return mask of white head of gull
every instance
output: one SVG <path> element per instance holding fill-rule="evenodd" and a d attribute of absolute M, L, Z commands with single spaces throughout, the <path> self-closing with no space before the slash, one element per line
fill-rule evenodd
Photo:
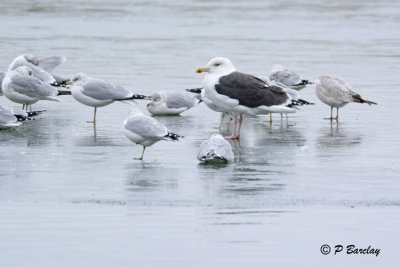
<path fill-rule="evenodd" d="M 208 72 L 203 81 L 202 99 L 210 109 L 220 112 L 228 112 L 236 114 L 235 124 L 232 135 L 225 139 L 239 139 L 243 114 L 254 115 L 274 113 L 292 113 L 296 111 L 286 105 L 291 104 L 290 97 L 281 87 L 267 85 L 264 81 L 252 75 L 238 72 L 228 58 L 221 57 L 217 57 L 210 60 L 206 66 L 197 68 L 197 73 Z"/>

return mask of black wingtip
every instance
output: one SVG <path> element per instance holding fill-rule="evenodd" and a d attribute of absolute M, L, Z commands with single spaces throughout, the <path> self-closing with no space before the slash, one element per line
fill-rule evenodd
<path fill-rule="evenodd" d="M 300 105 L 313 105 L 316 103 L 312 103 L 302 99 L 300 99 L 296 100 L 300 103 L 302 104 Z"/>
<path fill-rule="evenodd" d="M 31 118 L 26 116 L 20 115 L 14 115 L 17 119 L 19 121 L 28 121 L 35 120 L 35 118 Z"/>
<path fill-rule="evenodd" d="M 191 89 L 184 89 L 187 91 L 191 93 L 201 94 L 201 92 L 203 88 L 193 88 Z"/>
<path fill-rule="evenodd" d="M 72 95 L 71 91 L 67 90 L 58 90 L 58 92 L 57 96 L 66 95 Z"/>
<path fill-rule="evenodd" d="M 48 110 L 41 110 L 39 111 L 35 111 L 27 112 L 28 116 L 28 117 L 32 117 L 37 116 L 47 111 Z"/>
<path fill-rule="evenodd" d="M 115 101 L 119 101 L 132 100 L 150 100 L 151 98 L 151 96 L 142 95 L 136 94 L 132 95 L 131 97 L 120 99 L 115 99 Z"/>
<path fill-rule="evenodd" d="M 169 138 L 174 141 L 179 141 L 179 138 L 183 138 L 185 137 L 177 134 L 171 133 L 170 132 L 166 135 L 164 136 L 168 138 Z"/>

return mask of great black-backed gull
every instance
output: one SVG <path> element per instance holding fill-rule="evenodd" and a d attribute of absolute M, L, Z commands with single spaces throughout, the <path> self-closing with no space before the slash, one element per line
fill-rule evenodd
<path fill-rule="evenodd" d="M 210 60 L 206 66 L 197 68 L 197 73 L 208 72 L 203 81 L 202 100 L 212 109 L 219 112 L 230 112 L 236 114 L 235 123 L 232 135 L 226 139 L 239 139 L 243 114 L 256 115 L 274 113 L 290 113 L 297 112 L 292 107 L 286 106 L 291 104 L 290 96 L 281 88 L 276 86 L 269 86 L 262 80 L 252 75 L 238 72 L 228 58 L 221 57 L 217 57 Z"/>

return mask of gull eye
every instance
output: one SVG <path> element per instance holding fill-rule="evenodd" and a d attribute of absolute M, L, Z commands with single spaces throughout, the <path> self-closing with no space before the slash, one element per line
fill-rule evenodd
<path fill-rule="evenodd" d="M 215 63 L 214 66 L 217 66 L 215 67 L 222 65 L 219 63 Z"/>

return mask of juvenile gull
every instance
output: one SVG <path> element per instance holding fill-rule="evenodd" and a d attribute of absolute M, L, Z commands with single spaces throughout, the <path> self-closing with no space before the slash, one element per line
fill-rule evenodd
<path fill-rule="evenodd" d="M 166 127 L 155 119 L 142 113 L 139 108 L 135 108 L 130 111 L 130 116 L 124 121 L 123 126 L 126 135 L 129 140 L 135 143 L 143 146 L 142 154 L 140 158 L 134 158 L 138 160 L 143 160 L 143 156 L 146 148 L 161 140 L 168 140 L 177 141 L 181 136 L 177 134 L 170 133 Z"/>
<path fill-rule="evenodd" d="M 58 95 L 58 89 L 46 83 L 37 78 L 32 76 L 32 70 L 28 67 L 24 66 L 20 66 L 14 70 L 8 71 L 2 83 L 2 89 L 5 96 L 10 100 L 17 103 L 23 104 L 23 109 L 25 105 L 27 110 L 27 107 L 35 103 L 40 100 L 47 100 L 61 102 L 61 101 L 54 97 Z"/>
<path fill-rule="evenodd" d="M 207 140 L 203 141 L 200 147 L 200 150 L 197 156 L 198 160 L 204 162 L 228 162 L 234 160 L 234 153 L 233 155 L 231 144 L 223 138 L 223 136 L 219 134 L 212 134 Z"/>
<path fill-rule="evenodd" d="M 281 88 L 276 86 L 267 86 L 264 81 L 254 76 L 237 71 L 229 59 L 221 57 L 217 57 L 210 60 L 206 66 L 197 68 L 197 73 L 208 72 L 203 81 L 202 100 L 206 103 L 208 107 L 216 111 L 223 112 L 231 112 L 236 115 L 234 127 L 232 135 L 226 139 L 239 139 L 241 126 L 243 118 L 242 114 L 255 115 L 274 113 L 292 113 L 297 112 L 293 108 L 286 106 L 291 103 L 289 95 Z M 239 122 L 238 129 L 236 127 Z"/>
<path fill-rule="evenodd" d="M 33 76 L 39 79 L 43 82 L 50 84 L 55 85 L 57 84 L 55 78 L 49 73 L 55 69 L 58 66 L 63 63 L 66 62 L 66 58 L 62 56 L 53 56 L 49 57 L 39 60 L 35 55 L 31 54 L 24 54 L 26 55 L 21 55 L 15 58 L 9 66 L 8 70 L 14 70 L 21 66 L 25 66 L 29 67 L 32 71 L 32 76 Z"/>
<path fill-rule="evenodd" d="M 351 102 L 363 103 L 372 104 L 378 104 L 368 100 L 364 100 L 358 93 L 354 92 L 352 87 L 345 81 L 338 78 L 327 75 L 322 75 L 315 81 L 316 87 L 316 93 L 319 99 L 324 103 L 331 107 L 331 117 L 326 119 L 334 120 L 334 119 L 338 121 L 339 113 L 339 108 L 340 108 Z M 336 107 L 337 111 L 336 117 L 333 118 L 333 108 Z"/>
<path fill-rule="evenodd" d="M 308 84 L 313 84 L 307 80 L 303 79 L 296 73 L 292 72 L 280 65 L 274 65 L 270 73 L 269 80 L 274 81 L 279 85 L 291 88 L 292 89 L 299 90 L 303 88 Z"/>
<path fill-rule="evenodd" d="M 137 95 L 128 89 L 121 86 L 112 84 L 108 82 L 98 79 L 92 78 L 83 73 L 76 73 L 71 79 L 71 90 L 73 98 L 79 102 L 85 105 L 89 106 L 94 107 L 94 116 L 93 121 L 86 121 L 89 123 L 96 123 L 96 116 L 97 108 L 105 106 L 110 104 L 116 101 L 127 101 L 137 99 L 144 99 L 149 97 L 141 95 Z"/>
<path fill-rule="evenodd" d="M 157 93 L 156 93 L 151 96 L 151 101 L 147 105 L 147 109 L 151 114 L 156 115 L 177 115 L 189 109 L 195 105 L 198 101 L 192 96 L 185 92 L 171 91 L 162 91 Z"/>

